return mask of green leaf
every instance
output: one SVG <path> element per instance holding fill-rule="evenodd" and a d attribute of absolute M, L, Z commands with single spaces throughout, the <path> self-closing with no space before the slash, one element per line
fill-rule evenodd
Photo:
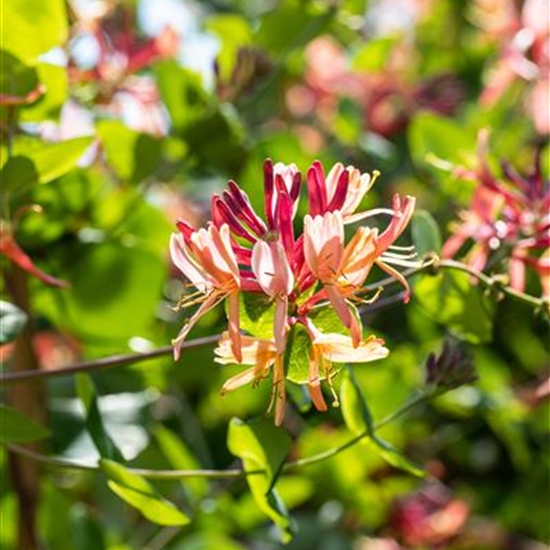
<path fill-rule="evenodd" d="M 23 415 L 14 409 L 3 404 L 0 404 L 0 443 L 4 444 L 9 443 L 24 443 L 47 438 L 50 434 L 49 430 L 37 424 L 32 420 Z"/>
<path fill-rule="evenodd" d="M 100 462 L 100 467 L 108 478 L 108 487 L 120 498 L 125 502 L 142 513 L 145 518 L 158 525 L 170 526 L 185 525 L 189 523 L 190 519 L 172 503 L 162 497 L 146 479 L 129 471 L 123 466 L 111 460 L 103 459 Z"/>
<path fill-rule="evenodd" d="M 10 0 L 0 3 L 0 19 L 3 23 L 2 28 L 2 43 L 4 48 L 24 61 L 34 60 L 40 55 L 57 46 L 63 45 L 68 38 L 68 19 L 64 0 Z"/>
<path fill-rule="evenodd" d="M 255 36 L 254 43 L 267 50 L 274 56 L 280 59 L 284 59 L 293 50 L 303 46 L 327 29 L 336 14 L 336 9 L 326 9 L 321 11 L 310 3 L 293 2 L 279 4 L 277 9 L 267 11 L 261 20 L 261 25 Z"/>
<path fill-rule="evenodd" d="M 99 409 L 95 388 L 93 382 L 89 376 L 81 373 L 76 376 L 76 387 L 77 393 L 83 404 L 86 412 L 85 426 L 97 449 L 101 457 L 119 460 L 124 460 L 123 456 L 105 429 L 104 424 Z"/>
<path fill-rule="evenodd" d="M 295 325 L 289 333 L 287 343 L 287 349 L 285 355 L 286 378 L 290 381 L 299 384 L 307 384 L 309 375 L 309 357 L 311 346 L 311 339 L 306 330 L 300 325 Z M 308 315 L 310 319 L 319 330 L 324 333 L 329 333 L 350 334 L 344 326 L 335 311 L 331 306 L 327 306 L 313 309 Z M 355 306 L 348 304 L 353 314 L 358 318 L 360 317 Z M 332 373 L 336 373 L 342 367 L 333 365 Z M 324 374 L 320 373 L 321 379 L 324 379 Z"/>
<path fill-rule="evenodd" d="M 12 190 L 25 188 L 35 183 L 45 184 L 65 174 L 71 170 L 92 142 L 93 137 L 81 137 L 53 144 L 42 145 L 31 149 L 23 154 L 11 157 L 2 168 L 0 172 L 0 178 L 7 189 Z"/>
<path fill-rule="evenodd" d="M 68 73 L 66 67 L 44 63 L 38 63 L 36 67 L 38 74 L 38 78 L 45 89 L 45 93 L 41 96 L 39 100 L 28 106 L 21 108 L 19 112 L 20 120 L 34 122 L 46 120 L 57 120 L 61 109 L 67 98 L 68 88 Z"/>
<path fill-rule="evenodd" d="M 8 302 L 0 301 L 0 344 L 4 344 L 15 339 L 24 327 L 28 319 L 27 314 L 22 310 L 16 306 Z"/>
<path fill-rule="evenodd" d="M 366 42 L 355 54 L 352 61 L 352 69 L 358 71 L 378 71 L 383 69 L 387 62 L 387 58 L 397 41 L 396 37 L 388 36 L 390 37 L 383 37 Z"/>
<path fill-rule="evenodd" d="M 13 96 L 23 99 L 31 92 L 37 89 L 39 81 L 36 69 L 26 65 L 18 58 L 2 49 L 0 52 L 0 95 Z"/>
<path fill-rule="evenodd" d="M 356 435 L 366 434 L 361 440 L 362 444 L 393 466 L 408 472 L 416 476 L 422 477 L 426 474 L 421 468 L 413 463 L 404 456 L 394 447 L 375 434 L 375 432 L 372 416 L 364 396 L 350 369 L 347 369 L 343 378 L 341 388 L 341 403 L 343 416 L 346 424 L 350 431 Z"/>
<path fill-rule="evenodd" d="M 160 156 L 161 141 L 145 134 L 141 134 L 130 129 L 118 120 L 105 120 L 98 123 L 97 127 L 107 159 L 108 163 L 118 176 L 123 180 L 134 183 L 138 183 L 150 175 L 157 166 Z"/>
<path fill-rule="evenodd" d="M 203 117 L 210 104 L 210 100 L 202 86 L 201 76 L 188 69 L 182 68 L 176 61 L 163 61 L 155 65 L 157 81 L 163 102 L 168 110 L 174 128 L 178 131 L 185 129 Z"/>
<path fill-rule="evenodd" d="M 420 113 L 413 119 L 408 136 L 413 158 L 420 166 L 427 162 L 426 156 L 430 153 L 443 160 L 451 162 L 460 160 L 460 151 L 471 151 L 476 138 L 454 121 L 432 113 Z"/>
<path fill-rule="evenodd" d="M 241 16 L 233 14 L 214 15 L 205 21 L 205 28 L 210 31 L 218 35 L 222 42 L 222 47 L 217 59 L 221 77 L 225 82 L 231 78 L 237 59 L 237 55 L 240 48 L 251 43 L 252 39 L 252 32 L 249 23 Z"/>
<path fill-rule="evenodd" d="M 172 468 L 184 470 L 187 469 L 196 469 L 200 468 L 200 464 L 185 445 L 181 438 L 160 424 L 153 429 L 153 434 L 160 449 L 169 462 Z M 198 499 L 204 496 L 209 488 L 206 480 L 201 478 L 191 478 L 182 481 L 182 485 L 187 489 Z"/>
<path fill-rule="evenodd" d="M 37 303 L 47 315 L 57 323 L 79 334 L 92 335 L 107 341 L 120 341 L 142 333 L 153 320 L 166 276 L 166 264 L 158 255 L 136 247 L 123 246 L 114 242 L 98 244 L 76 244 L 65 247 L 60 254 L 60 270 L 71 284 L 71 290 L 64 298 L 64 308 L 60 310 L 56 305 L 52 292 L 45 288 L 42 295 L 43 303 Z M 78 262 L 73 261 L 78 256 Z"/>
<path fill-rule="evenodd" d="M 288 380 L 297 384 L 307 384 L 309 375 L 309 359 L 311 347 L 311 339 L 303 326 L 299 325 L 294 325 L 291 329 L 287 336 L 287 344 L 284 357 L 286 377 Z"/>
<path fill-rule="evenodd" d="M 464 272 L 443 270 L 437 274 L 420 276 L 414 284 L 415 301 L 430 318 L 444 325 L 453 333 L 460 338 L 475 344 L 492 341 L 493 321 L 495 309 L 495 304 L 493 300 L 485 295 L 482 289 L 472 281 L 471 276 Z"/>
<path fill-rule="evenodd" d="M 424 210 L 416 210 L 412 220 L 412 226 L 411 228 L 413 241 L 416 251 L 420 257 L 432 252 L 439 252 L 441 248 L 441 237 L 438 225 L 430 213 Z"/>
<path fill-rule="evenodd" d="M 228 436 L 228 447 L 231 452 L 242 460 L 245 471 L 265 470 L 261 473 L 248 475 L 247 480 L 253 497 L 257 505 L 279 528 L 281 532 L 281 539 L 285 543 L 291 540 L 293 528 L 291 521 L 285 506 L 274 487 L 278 475 L 291 446 L 291 440 L 288 434 L 281 429 L 276 427 L 267 419 L 257 419 L 246 423 L 234 417 L 230 422 Z"/>
<path fill-rule="evenodd" d="M 273 300 L 265 294 L 261 293 L 245 293 L 243 292 L 239 294 L 240 306 L 240 323 L 241 329 L 258 338 L 273 340 L 273 335 L 275 312 L 275 305 Z"/>
<path fill-rule="evenodd" d="M 408 130 L 408 136 L 409 146 L 414 163 L 420 168 L 427 169 L 440 181 L 442 190 L 455 199 L 464 200 L 468 198 L 471 192 L 471 184 L 462 181 L 458 183 L 455 178 L 450 176 L 450 171 L 457 165 L 468 165 L 469 158 L 476 153 L 476 134 L 466 129 L 453 120 L 430 113 L 419 113 L 413 119 Z"/>

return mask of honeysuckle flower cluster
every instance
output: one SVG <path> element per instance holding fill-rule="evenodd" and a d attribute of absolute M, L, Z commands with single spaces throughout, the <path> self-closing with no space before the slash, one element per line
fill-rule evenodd
<path fill-rule="evenodd" d="M 508 163 L 502 162 L 502 177 L 498 177 L 490 170 L 487 159 L 488 147 L 488 132 L 482 131 L 479 137 L 479 167 L 475 170 L 460 168 L 456 170 L 457 176 L 478 182 L 469 209 L 461 213 L 461 223 L 456 223 L 452 235 L 443 246 L 441 254 L 444 259 L 458 255 L 465 244 L 470 243 L 464 260 L 472 267 L 481 271 L 498 251 L 507 259 L 510 284 L 516 290 L 524 291 L 526 286 L 526 267 L 533 269 L 539 275 L 543 297 L 550 298 L 550 182 L 544 179 L 541 169 L 540 151 L 536 154 L 534 165 L 530 173 L 525 176 L 518 174 Z"/>
<path fill-rule="evenodd" d="M 321 381 L 326 380 L 330 387 L 335 372 L 331 363 L 368 362 L 386 357 L 389 352 L 381 339 L 371 335 L 365 337 L 355 304 L 367 303 L 361 296 L 361 290 L 374 265 L 396 278 L 408 289 L 407 281 L 391 264 L 402 265 L 404 254 L 401 247 L 393 248 L 393 244 L 404 231 L 414 211 L 414 197 L 394 195 L 391 209 L 381 208 L 357 213 L 359 205 L 377 177 L 337 162 L 326 175 L 321 162 L 315 161 L 308 170 L 305 180 L 308 199 L 308 212 L 304 217 L 300 234 L 296 234 L 296 216 L 303 183 L 301 173 L 294 164 L 273 163 L 269 158 L 264 165 L 265 217 L 259 216 L 252 207 L 247 194 L 232 180 L 223 193 L 212 197 L 211 219 L 204 228 L 196 229 L 183 219 L 177 222 L 178 232 L 171 236 L 170 249 L 173 262 L 196 290 L 192 293 L 184 293 L 176 309 L 199 306 L 187 319 L 173 343 L 176 361 L 186 337 L 199 318 L 218 304 L 227 300 L 228 330 L 222 336 L 215 353 L 217 363 L 250 365 L 248 369 L 227 381 L 222 388 L 222 393 L 251 382 L 255 384 L 272 373 L 273 386 L 270 410 L 274 408 L 276 425 L 282 424 L 285 407 L 285 354 L 289 331 L 299 324 L 310 338 L 308 388 L 313 405 L 320 411 L 328 410 L 321 388 Z M 240 327 L 240 306 L 242 293 L 260 293 L 273 303 L 274 321 L 271 337 L 264 339 L 242 333 Z M 342 332 L 326 333 L 314 323 L 311 313 L 324 305 L 331 305 L 342 324 Z M 371 223 L 374 216 L 390 216 L 382 231 Z M 351 238 L 346 242 L 345 227 L 358 222 L 366 223 L 356 228 Z"/>

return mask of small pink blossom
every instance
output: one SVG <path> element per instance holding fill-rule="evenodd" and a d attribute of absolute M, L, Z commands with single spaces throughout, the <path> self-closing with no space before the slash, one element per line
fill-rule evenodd
<path fill-rule="evenodd" d="M 358 346 L 361 339 L 361 328 L 358 320 L 346 302 L 346 298 L 351 296 L 364 281 L 375 259 L 376 250 L 374 242 L 376 237 L 376 232 L 365 227 L 359 228 L 351 241 L 344 248 L 344 233 L 342 216 L 339 211 L 327 213 L 323 216 L 312 217 L 307 215 L 304 220 L 304 251 L 306 262 L 312 272 L 323 285 L 328 298 L 344 325 L 350 330 L 354 344 Z"/>
<path fill-rule="evenodd" d="M 253 271 L 262 290 L 276 301 L 275 312 L 274 338 L 278 354 L 284 354 L 286 343 L 288 296 L 292 292 L 294 284 L 294 277 L 286 256 L 284 248 L 280 242 L 272 242 L 258 241 L 253 247 L 251 263 Z"/>
<path fill-rule="evenodd" d="M 372 336 L 363 340 L 361 321 L 353 303 L 369 303 L 358 295 L 375 263 L 406 285 L 406 280 L 390 264 L 404 265 L 403 258 L 390 250 L 407 226 L 414 210 L 414 198 L 394 196 L 392 208 L 356 212 L 361 201 L 372 185 L 377 175 L 364 174 L 354 167 L 336 163 L 326 177 L 321 162 L 315 161 L 306 173 L 310 213 L 304 217 L 303 234 L 295 235 L 295 217 L 300 196 L 301 174 L 294 164 L 273 163 L 269 158 L 264 164 L 265 220 L 257 214 L 245 192 L 233 181 L 229 181 L 226 190 L 212 198 L 212 221 L 207 229 L 196 230 L 182 219 L 177 224 L 180 233 L 172 236 L 172 257 L 174 262 L 198 290 L 198 294 L 182 300 L 180 307 L 201 302 L 199 309 L 185 324 L 174 343 L 177 358 L 184 338 L 199 317 L 225 298 L 229 300 L 229 330 L 224 334 L 216 351 L 217 362 L 254 365 L 223 384 L 222 392 L 230 391 L 250 382 L 255 383 L 267 376 L 273 366 L 273 388 L 270 409 L 275 407 L 275 422 L 278 426 L 283 420 L 286 394 L 284 364 L 288 332 L 299 323 L 305 327 L 311 339 L 309 362 L 308 389 L 313 404 L 319 411 L 327 408 L 321 390 L 321 381 L 325 379 L 331 388 L 332 362 L 367 362 L 385 357 L 388 353 L 381 340 Z M 264 340 L 239 334 L 239 292 L 262 293 L 274 303 L 274 322 L 272 339 Z M 327 307 L 327 301 L 351 335 L 323 334 L 312 322 L 310 316 L 313 307 Z M 375 225 L 358 227 L 346 245 L 344 224 L 374 218 L 379 215 L 390 215 L 390 220 L 381 233 Z"/>
<path fill-rule="evenodd" d="M 175 359 L 179 358 L 181 347 L 187 335 L 199 318 L 227 297 L 229 301 L 229 332 L 235 356 L 240 358 L 239 306 L 239 293 L 241 286 L 237 261 L 231 246 L 229 230 L 227 225 L 222 226 L 219 230 L 211 224 L 207 229 L 200 229 L 191 233 L 187 238 L 181 233 L 172 234 L 170 245 L 172 261 L 191 282 L 203 296 L 192 295 L 190 300 L 181 302 L 180 307 L 185 307 L 194 303 L 201 303 L 196 313 L 187 320 L 177 337 L 173 342 Z"/>

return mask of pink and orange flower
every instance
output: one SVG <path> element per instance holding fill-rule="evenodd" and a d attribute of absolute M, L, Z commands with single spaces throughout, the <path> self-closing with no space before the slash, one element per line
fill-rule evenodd
<path fill-rule="evenodd" d="M 355 303 L 368 303 L 358 296 L 374 264 L 394 276 L 408 288 L 406 280 L 391 264 L 403 265 L 406 260 L 393 250 L 394 243 L 403 233 L 413 214 L 415 200 L 411 197 L 394 196 L 392 208 L 357 212 L 363 198 L 372 186 L 378 174 L 363 174 L 356 168 L 336 163 L 326 175 L 320 162 L 315 161 L 307 172 L 307 184 L 309 212 L 304 218 L 302 234 L 296 235 L 296 217 L 302 184 L 302 175 L 294 164 L 273 163 L 269 158 L 264 165 L 264 219 L 255 212 L 247 195 L 233 180 L 229 182 L 226 190 L 211 199 L 212 220 L 205 229 L 196 230 L 183 220 L 177 223 L 179 231 L 171 236 L 171 254 L 174 264 L 198 291 L 181 299 L 177 310 L 200 304 L 198 310 L 189 317 L 174 342 L 175 358 L 179 357 L 182 343 L 199 318 L 227 298 L 229 323 L 216 351 L 216 361 L 223 364 L 234 363 L 252 366 L 223 384 L 222 393 L 252 382 L 256 384 L 273 370 L 273 389 L 270 410 L 274 408 L 276 425 L 282 424 L 285 407 L 285 360 L 289 332 L 297 323 L 305 327 L 310 339 L 308 387 L 312 403 L 319 410 L 327 410 L 320 383 L 325 379 L 331 389 L 332 363 L 367 362 L 383 358 L 389 353 L 382 340 L 372 335 L 364 337 L 362 324 Z M 239 323 L 240 293 L 261 293 L 273 304 L 273 327 L 271 333 L 261 338 L 241 333 Z M 311 311 L 330 305 L 349 334 L 325 333 L 312 322 Z M 383 230 L 369 222 L 378 215 L 390 215 L 390 221 Z M 359 226 L 346 244 L 345 227 L 368 219 L 369 225 Z"/>

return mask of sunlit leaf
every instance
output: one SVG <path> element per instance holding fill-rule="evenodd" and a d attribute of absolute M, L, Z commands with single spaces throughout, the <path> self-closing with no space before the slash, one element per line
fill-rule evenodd
<path fill-rule="evenodd" d="M 153 429 L 153 434 L 158 445 L 164 455 L 168 460 L 172 468 L 183 470 L 200 468 L 200 464 L 185 445 L 181 438 L 171 431 L 159 424 Z M 206 480 L 199 478 L 190 478 L 181 482 L 185 489 L 189 489 L 192 494 L 197 498 L 203 497 L 206 493 L 208 486 Z"/>
<path fill-rule="evenodd" d="M 43 427 L 37 424 L 32 420 L 23 415 L 16 410 L 3 404 L 0 404 L 0 443 L 24 443 L 43 439 L 49 436 L 50 431 Z"/>
<path fill-rule="evenodd" d="M 9 0 L 0 4 L 3 36 L 2 43 L 4 48 L 23 60 L 33 60 L 38 56 L 57 46 L 61 46 L 65 43 L 68 33 L 68 20 L 65 2 L 61 0 Z"/>
<path fill-rule="evenodd" d="M 23 189 L 34 183 L 45 184 L 69 172 L 75 165 L 92 142 L 93 137 L 82 137 L 51 144 L 47 144 L 31 149 L 23 155 L 18 155 L 10 158 L 2 168 L 0 176 L 6 189 Z"/>
<path fill-rule="evenodd" d="M 493 320 L 495 308 L 494 300 L 486 296 L 480 286 L 475 284 L 471 276 L 463 272 L 444 270 L 435 275 L 427 275 L 418 278 L 414 285 L 415 299 L 425 313 L 436 321 L 446 326 L 459 337 L 473 343 L 488 342 L 492 340 Z"/>
<path fill-rule="evenodd" d="M 463 181 L 457 182 L 457 178 L 450 174 L 455 166 L 469 165 L 471 160 L 475 156 L 476 146 L 476 133 L 467 129 L 451 119 L 425 112 L 417 114 L 413 119 L 408 130 L 408 142 L 414 163 L 420 168 L 427 170 L 436 177 L 441 184 L 441 188 L 445 193 L 461 200 L 468 198 L 471 192 L 471 184 Z"/>
<path fill-rule="evenodd" d="M 141 134 L 127 127 L 119 121 L 113 120 L 105 120 L 98 123 L 98 133 L 101 138 L 103 148 L 106 154 L 107 161 L 111 167 L 122 180 L 134 183 L 138 183 L 150 175 L 155 168 L 159 160 L 160 150 L 160 140 L 145 134 Z"/>
<path fill-rule="evenodd" d="M 6 101 L 6 98 L 19 98 L 21 102 L 30 94 L 37 89 L 39 82 L 37 71 L 34 67 L 25 65 L 22 61 L 10 53 L 0 49 L 0 94 Z"/>
<path fill-rule="evenodd" d="M 144 517 L 155 524 L 168 526 L 187 525 L 191 520 L 172 503 L 162 497 L 146 479 L 129 471 L 123 466 L 111 460 L 103 459 L 99 462 L 101 468 L 108 478 L 107 484 L 114 493 L 125 502 L 142 513 Z"/>
<path fill-rule="evenodd" d="M 288 336 L 287 350 L 285 355 L 286 375 L 287 379 L 297 384 L 307 384 L 309 376 L 309 358 L 311 346 L 311 339 L 306 330 L 300 325 L 295 325 L 290 332 Z M 329 306 L 313 309 L 308 316 L 310 319 L 319 330 L 324 333 L 333 333 L 348 334 L 347 330 L 333 308 Z M 357 310 L 352 304 L 349 305 L 351 312 L 359 318 Z M 336 373 L 340 369 L 341 365 L 333 365 L 332 374 Z M 324 377 L 323 372 L 320 377 Z"/>
<path fill-rule="evenodd" d="M 44 293 L 41 305 L 46 313 L 60 324 L 78 333 L 93 334 L 106 340 L 119 341 L 139 334 L 154 319 L 155 311 L 166 275 L 166 265 L 157 255 L 136 247 L 123 246 L 116 243 L 104 243 L 100 244 L 76 244 L 67 247 L 62 252 L 60 260 L 63 267 L 62 271 L 71 284 L 71 290 L 64 298 L 66 307 L 60 311 L 50 292 Z M 74 255 L 78 256 L 78 262 L 74 262 Z"/>
<path fill-rule="evenodd" d="M 363 44 L 354 55 L 352 62 L 353 69 L 360 71 L 377 71 L 383 69 L 393 48 L 397 41 L 395 37 L 389 36 L 385 36 L 380 38 L 370 40 Z"/>
<path fill-rule="evenodd" d="M 211 101 L 208 97 L 202 85 L 200 76 L 189 69 L 183 68 L 175 61 L 164 61 L 155 67 L 159 89 L 164 103 L 169 112 L 173 126 L 178 131 L 186 128 L 203 117 Z"/>
<path fill-rule="evenodd" d="M 341 389 L 341 402 L 343 417 L 350 431 L 356 435 L 366 434 L 361 440 L 361 443 L 393 466 L 408 472 L 416 476 L 424 477 L 425 473 L 422 469 L 413 463 L 408 459 L 398 450 L 378 436 L 375 432 L 372 416 L 364 396 L 350 369 L 345 372 L 342 382 Z"/>
<path fill-rule="evenodd" d="M 285 459 L 290 449 L 291 441 L 287 433 L 281 429 L 275 427 L 268 419 L 259 419 L 246 423 L 234 417 L 230 422 L 227 442 L 229 450 L 243 461 L 245 471 L 253 471 L 262 470 L 261 473 L 247 475 L 247 481 L 257 505 L 280 529 L 282 542 L 287 542 L 292 538 L 292 523 L 285 506 L 274 487 L 278 475 Z"/>
<path fill-rule="evenodd" d="M 441 248 L 441 237 L 438 225 L 430 213 L 425 210 L 416 210 L 412 220 L 411 229 L 413 241 L 417 254 L 421 257 L 430 252 L 439 252 Z"/>
<path fill-rule="evenodd" d="M 206 29 L 218 35 L 222 42 L 222 47 L 217 59 L 221 77 L 225 80 L 230 79 L 237 59 L 239 48 L 243 47 L 252 42 L 252 31 L 249 24 L 244 17 L 233 14 L 223 14 L 208 18 L 205 24 Z"/>
<path fill-rule="evenodd" d="M 34 122 L 46 120 L 57 120 L 62 106 L 67 99 L 68 89 L 68 76 L 67 69 L 64 67 L 47 63 L 38 63 L 36 67 L 38 78 L 44 89 L 44 93 L 37 101 L 30 105 L 20 109 L 20 116 L 21 120 Z"/>
<path fill-rule="evenodd" d="M 15 305 L 4 301 L 0 301 L 0 344 L 4 344 L 13 340 L 14 340 L 24 327 L 28 319 L 27 314 Z"/>
<path fill-rule="evenodd" d="M 283 2 L 278 8 L 267 12 L 262 18 L 260 27 L 255 36 L 255 43 L 264 48 L 277 57 L 283 57 L 294 49 L 299 48 L 326 30 L 336 13 L 333 9 L 318 10 L 308 3 Z"/>
<path fill-rule="evenodd" d="M 256 337 L 270 340 L 273 339 L 273 331 L 275 311 L 275 303 L 270 297 L 262 293 L 239 293 L 240 307 L 240 321 L 241 329 Z"/>

